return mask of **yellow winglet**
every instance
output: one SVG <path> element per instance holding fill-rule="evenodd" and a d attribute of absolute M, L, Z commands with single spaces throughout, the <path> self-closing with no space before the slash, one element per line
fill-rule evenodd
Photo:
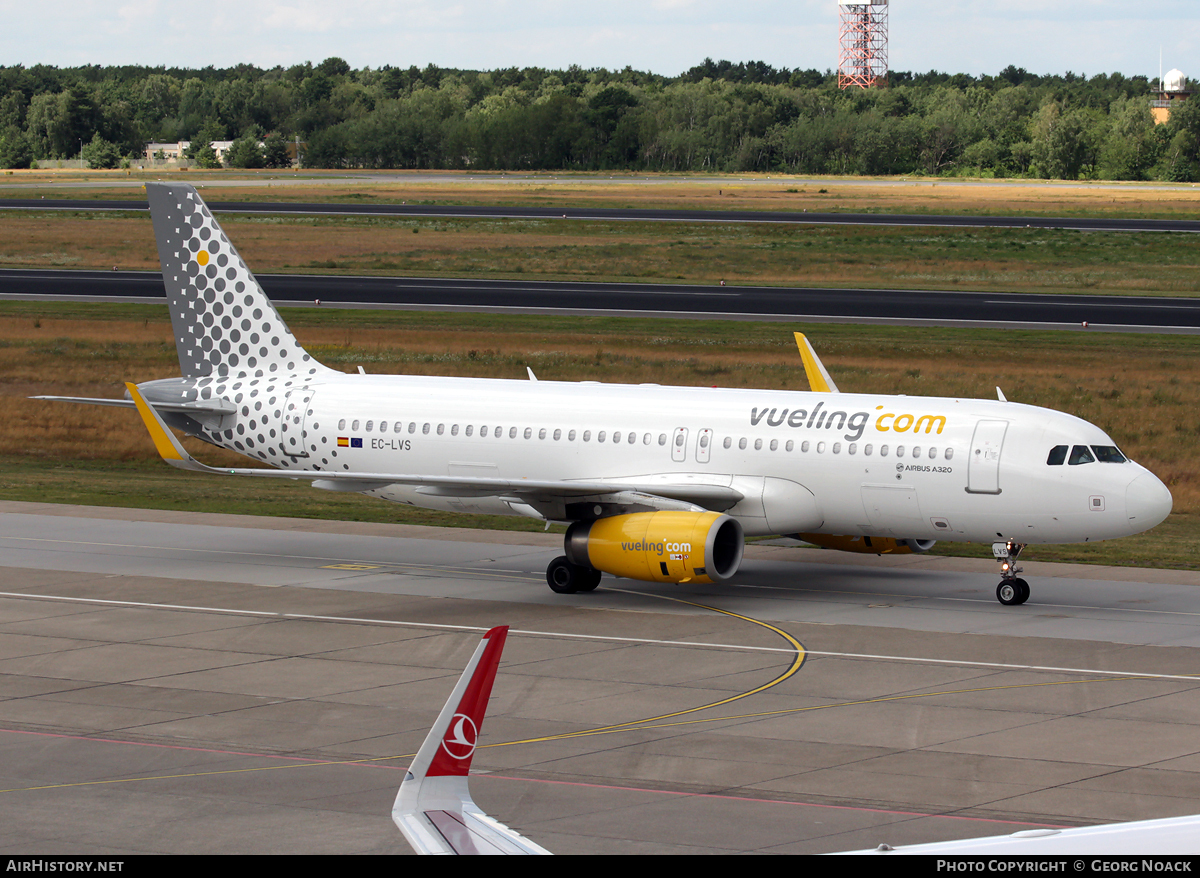
<path fill-rule="evenodd" d="M 840 392 L 803 333 L 793 332 L 803 362 L 811 390 L 815 392 Z"/>
<path fill-rule="evenodd" d="M 190 468 L 195 462 L 173 435 L 157 413 L 146 401 L 135 384 L 127 382 L 126 387 L 132 398 L 155 445 L 156 449 L 164 461 L 177 467 Z"/>

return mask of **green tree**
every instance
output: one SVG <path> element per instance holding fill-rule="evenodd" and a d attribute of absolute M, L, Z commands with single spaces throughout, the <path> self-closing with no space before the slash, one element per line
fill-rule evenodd
<path fill-rule="evenodd" d="M 1144 98 L 1129 98 L 1122 96 L 1110 106 L 1108 127 L 1100 152 L 1100 176 L 1105 179 L 1134 180 L 1146 179 L 1148 171 L 1157 159 L 1158 145 L 1154 130 L 1155 126 L 1148 103 Z"/>
<path fill-rule="evenodd" d="M 257 138 L 249 135 L 237 139 L 231 145 L 225 156 L 226 163 L 232 168 L 265 168 L 265 157 L 263 147 L 259 145 Z"/>
<path fill-rule="evenodd" d="M 264 166 L 268 168 L 286 168 L 291 166 L 291 160 L 288 148 L 288 142 L 281 134 L 275 133 L 270 135 L 265 139 L 263 151 Z"/>
<path fill-rule="evenodd" d="M 27 138 L 23 131 L 15 125 L 10 125 L 0 132 L 0 167 L 7 169 L 29 168 L 33 159 L 33 153 Z"/>
<path fill-rule="evenodd" d="M 122 157 L 120 152 L 116 145 L 102 138 L 97 131 L 89 143 L 82 148 L 82 159 L 87 162 L 90 168 L 97 169 L 112 169 L 118 166 Z"/>
<path fill-rule="evenodd" d="M 222 139 L 223 132 L 216 123 L 209 123 L 204 125 L 185 151 L 185 157 L 193 161 L 197 167 L 204 169 L 212 169 L 221 167 L 221 163 L 217 157 L 216 152 L 212 145 L 213 141 Z"/>
<path fill-rule="evenodd" d="M 1057 100 L 1049 99 L 1040 108 L 1034 124 L 1031 172 L 1036 176 L 1060 179 L 1077 179 L 1084 168 L 1095 164 L 1100 140 L 1100 130 L 1093 112 L 1079 109 L 1065 110 Z"/>

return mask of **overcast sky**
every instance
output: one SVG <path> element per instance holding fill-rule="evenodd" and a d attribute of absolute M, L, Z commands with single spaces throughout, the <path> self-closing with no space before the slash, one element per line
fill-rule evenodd
<path fill-rule="evenodd" d="M 226 66 L 247 62 L 266 68 L 342 56 L 353 68 L 436 64 L 444 67 L 491 69 L 515 66 L 633 68 L 674 76 L 705 59 L 760 60 L 784 68 L 837 68 L 837 0 L 592 0 L 586 3 L 543 0 L 303 0 L 42 0 L 0 0 L 0 64 Z M 1191 77 L 1200 77 L 1200 4 L 1194 0 L 989 0 L 894 0 L 890 10 L 890 69 L 995 74 L 1010 63 L 1037 73 L 1121 73 L 1157 76 L 1161 48 L 1164 70 L 1178 67 Z"/>

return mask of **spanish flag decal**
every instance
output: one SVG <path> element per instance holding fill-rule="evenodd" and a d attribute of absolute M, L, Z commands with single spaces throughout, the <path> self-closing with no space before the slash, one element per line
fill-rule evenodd
<path fill-rule="evenodd" d="M 349 447 L 350 441 L 348 437 L 338 437 L 337 442 L 338 447 Z"/>

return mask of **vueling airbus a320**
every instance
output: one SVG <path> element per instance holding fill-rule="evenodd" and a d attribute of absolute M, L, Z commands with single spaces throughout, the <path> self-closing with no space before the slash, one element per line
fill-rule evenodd
<path fill-rule="evenodd" d="M 1026 544 L 1085 542 L 1132 535 L 1158 525 L 1171 510 L 1171 493 L 1150 471 L 1127 459 L 1102 429 L 1068 414 L 1004 401 L 840 393 L 802 335 L 798 339 L 813 392 L 618 385 L 507 380 L 344 374 L 317 363 L 298 343 L 195 190 L 187 184 L 151 183 L 147 187 L 182 377 L 127 385 L 127 400 L 47 398 L 136 407 L 164 460 L 180 468 L 227 475 L 309 480 L 316 489 L 359 492 L 395 502 L 448 511 L 518 515 L 568 524 L 564 555 L 549 563 L 547 581 L 559 593 L 591 591 L 604 573 L 635 579 L 671 583 L 724 581 L 738 573 L 745 535 L 788 534 L 825 547 L 868 553 L 922 552 L 939 539 L 991 543 L 1003 575 L 996 592 L 1001 604 L 1022 604 L 1031 593 L 1014 562 Z M 200 464 L 184 450 L 167 426 L 265 463 L 266 467 L 219 469 Z"/>

